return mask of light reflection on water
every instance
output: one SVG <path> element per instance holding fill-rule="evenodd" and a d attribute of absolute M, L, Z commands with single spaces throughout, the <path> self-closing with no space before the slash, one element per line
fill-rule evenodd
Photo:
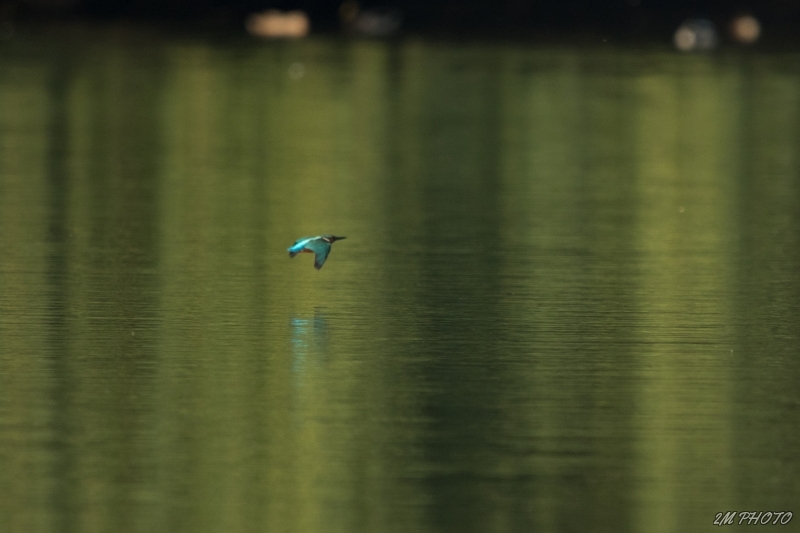
<path fill-rule="evenodd" d="M 319 38 L 293 43 L 180 41 L 100 32 L 81 37 L 58 34 L 56 43 L 25 35 L 0 52 L 0 506 L 0 522 L 11 530 L 284 531 L 697 531 L 710 526 L 717 511 L 791 510 L 797 496 L 798 263 L 800 212 L 795 145 L 800 80 L 789 57 L 750 55 L 688 56 L 624 50 L 610 52 L 488 44 L 346 42 Z M 325 232 L 347 235 L 318 273 L 302 255 L 291 262 L 284 251 L 297 237 Z M 296 63 L 304 65 L 301 79 L 287 74 Z"/>

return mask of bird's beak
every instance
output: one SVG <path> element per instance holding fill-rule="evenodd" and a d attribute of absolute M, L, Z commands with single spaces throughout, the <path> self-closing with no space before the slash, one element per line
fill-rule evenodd
<path fill-rule="evenodd" d="M 334 235 L 333 239 L 334 241 L 337 240 L 342 240 L 347 238 L 345 237 L 335 237 Z"/>

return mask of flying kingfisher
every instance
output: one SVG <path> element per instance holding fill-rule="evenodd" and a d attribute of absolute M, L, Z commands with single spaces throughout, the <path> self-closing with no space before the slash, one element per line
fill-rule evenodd
<path fill-rule="evenodd" d="M 323 235 L 312 237 L 305 237 L 298 240 L 288 249 L 290 259 L 300 253 L 315 253 L 315 258 L 314 267 L 318 270 L 322 268 L 330 252 L 332 243 L 338 240 L 344 239 L 347 237 L 339 237 L 332 235 Z"/>

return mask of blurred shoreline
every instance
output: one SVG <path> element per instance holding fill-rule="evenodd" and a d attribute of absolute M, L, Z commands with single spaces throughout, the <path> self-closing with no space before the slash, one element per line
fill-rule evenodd
<path fill-rule="evenodd" d="M 109 2 L 81 0 L 0 0 L 0 41 L 9 39 L 19 30 L 27 28 L 55 30 L 86 27 L 149 28 L 175 35 L 246 37 L 248 32 L 268 38 L 344 35 L 353 38 L 394 39 L 408 37 L 462 41 L 467 40 L 527 42 L 537 44 L 618 45 L 671 45 L 679 28 L 697 21 L 717 31 L 713 42 L 723 48 L 751 45 L 769 49 L 796 49 L 800 43 L 800 35 L 796 30 L 800 21 L 800 2 L 766 1 L 750 7 L 744 4 L 681 2 L 600 2 L 589 4 L 577 2 L 469 1 L 461 2 L 418 2 L 412 1 L 378 4 L 348 0 L 337 2 L 213 2 Z M 757 38 L 745 43 L 736 35 L 737 21 L 745 19 L 758 23 Z M 292 17 L 300 21 L 294 36 L 270 29 L 284 27 L 279 17 Z"/>

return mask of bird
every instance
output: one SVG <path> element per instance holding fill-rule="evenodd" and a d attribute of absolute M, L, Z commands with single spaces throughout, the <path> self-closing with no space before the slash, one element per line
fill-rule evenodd
<path fill-rule="evenodd" d="M 332 243 L 346 238 L 332 235 L 322 235 L 313 237 L 305 237 L 297 240 L 288 250 L 290 259 L 300 253 L 315 253 L 314 267 L 318 270 L 322 268 L 330 252 Z"/>

